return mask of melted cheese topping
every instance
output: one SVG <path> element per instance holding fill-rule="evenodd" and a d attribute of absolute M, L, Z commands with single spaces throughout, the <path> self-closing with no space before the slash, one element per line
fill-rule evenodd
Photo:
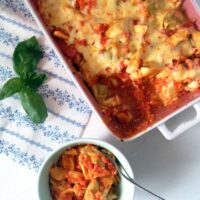
<path fill-rule="evenodd" d="M 146 77 L 154 77 L 155 84 L 160 84 L 159 80 L 164 80 L 170 83 L 162 87 L 155 85 L 155 91 L 165 106 L 178 97 L 177 82 L 182 82 L 185 86 L 181 88 L 186 91 L 195 89 L 199 87 L 200 70 L 199 65 L 199 61 L 192 58 L 195 53 L 200 52 L 200 33 L 192 26 L 187 26 L 189 23 L 180 10 L 181 0 L 108 0 L 38 0 L 39 9 L 41 14 L 50 30 L 61 30 L 64 35 L 64 41 L 68 46 L 73 45 L 76 49 L 83 57 L 83 61 L 79 63 L 80 71 L 85 79 L 91 87 L 93 78 L 102 75 L 108 76 L 114 74 L 118 74 L 123 70 L 128 74 L 133 83 Z"/>

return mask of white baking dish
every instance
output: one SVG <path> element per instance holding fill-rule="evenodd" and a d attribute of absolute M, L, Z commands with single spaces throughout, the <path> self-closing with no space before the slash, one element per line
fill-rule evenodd
<path fill-rule="evenodd" d="M 130 138 L 124 140 L 132 140 L 138 137 L 155 128 L 158 128 L 163 135 L 169 140 L 173 139 L 196 124 L 200 122 L 200 97 L 198 97 L 181 107 L 176 110 L 161 120 L 155 123 L 142 132 L 138 133 Z M 74 82 L 91 107 L 93 111 L 97 113 L 103 122 L 103 118 L 95 100 L 83 81 L 80 76 L 70 62 L 64 56 L 60 50 L 57 46 L 52 37 L 43 23 L 41 18 L 35 7 L 34 0 L 27 0 L 25 2 L 29 8 L 33 16 L 38 24 L 51 45 L 57 55 L 64 66 L 65 66 L 68 73 L 71 77 Z M 195 109 L 196 113 L 192 120 L 186 121 L 179 124 L 175 130 L 171 131 L 170 129 L 166 124 L 167 121 L 191 106 Z M 197 26 L 200 30 L 200 0 L 184 0 L 183 7 L 189 18 L 196 21 Z M 113 133 L 114 137 L 116 135 Z"/>

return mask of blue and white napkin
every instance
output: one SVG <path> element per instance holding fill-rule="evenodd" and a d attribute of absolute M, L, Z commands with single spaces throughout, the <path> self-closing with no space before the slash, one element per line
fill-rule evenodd
<path fill-rule="evenodd" d="M 79 91 L 70 79 L 63 66 L 54 52 L 48 44 L 43 34 L 36 24 L 29 11 L 25 6 L 22 0 L 0 0 L 0 87 L 10 78 L 15 76 L 12 65 L 12 56 L 14 49 L 18 42 L 25 40 L 35 35 L 40 42 L 44 51 L 44 57 L 39 65 L 39 71 L 43 72 L 48 75 L 48 80 L 39 88 L 39 92 L 43 97 L 48 108 L 48 117 L 44 124 L 36 125 L 31 122 L 27 116 L 21 105 L 17 95 L 4 100 L 0 102 L 0 157 L 4 159 L 8 157 L 19 164 L 27 167 L 32 170 L 37 171 L 47 155 L 55 148 L 69 140 L 72 140 L 80 137 L 86 126 L 91 115 L 91 111 L 87 104 L 83 99 Z"/>

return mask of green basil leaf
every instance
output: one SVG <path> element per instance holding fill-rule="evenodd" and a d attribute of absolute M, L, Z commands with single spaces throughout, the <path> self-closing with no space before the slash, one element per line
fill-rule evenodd
<path fill-rule="evenodd" d="M 43 123 L 48 115 L 47 113 L 47 109 L 43 100 L 40 94 L 36 93 L 35 91 L 28 87 L 24 87 L 20 92 L 20 95 L 21 103 L 24 109 L 29 116 L 32 121 L 37 124 L 42 123 Z"/>
<path fill-rule="evenodd" d="M 17 74 L 20 75 L 21 78 L 25 78 L 27 74 L 27 73 L 32 72 L 35 70 L 39 61 L 43 56 L 43 53 L 39 43 L 38 42 L 35 36 L 34 36 L 29 39 L 19 43 L 15 49 L 13 56 L 13 60 L 14 68 Z"/>
<path fill-rule="evenodd" d="M 0 91 L 0 100 L 1 100 L 13 95 L 14 94 L 18 92 L 23 88 L 25 84 L 23 80 L 19 78 L 15 77 L 16 78 L 13 78 L 9 80 L 5 83 Z"/>
<path fill-rule="evenodd" d="M 27 85 L 31 88 L 35 90 L 44 83 L 44 81 L 48 80 L 47 79 L 47 75 L 36 72 L 31 72 L 33 73 L 28 73 L 30 74 L 26 77 L 26 81 L 25 79 L 26 85 Z"/>

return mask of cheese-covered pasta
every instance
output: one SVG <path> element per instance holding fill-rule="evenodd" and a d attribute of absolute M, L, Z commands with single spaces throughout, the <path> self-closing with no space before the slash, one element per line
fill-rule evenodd
<path fill-rule="evenodd" d="M 66 150 L 61 156 L 57 164 L 52 166 L 49 173 L 50 175 L 50 187 L 52 195 L 55 200 L 117 200 L 117 186 L 119 182 L 119 178 L 117 174 L 117 170 L 111 161 L 99 150 L 97 146 L 91 145 L 80 145 Z"/>
<path fill-rule="evenodd" d="M 64 53 L 78 68 L 83 78 L 91 89 L 100 106 L 106 122 L 116 134 L 122 138 L 127 138 L 163 117 L 156 115 L 164 108 L 169 108 L 172 104 L 191 92 L 197 91 L 200 87 L 200 33 L 195 27 L 194 23 L 188 20 L 181 9 L 182 0 L 70 0 L 38 0 L 38 9 L 47 26 L 52 33 Z"/>

